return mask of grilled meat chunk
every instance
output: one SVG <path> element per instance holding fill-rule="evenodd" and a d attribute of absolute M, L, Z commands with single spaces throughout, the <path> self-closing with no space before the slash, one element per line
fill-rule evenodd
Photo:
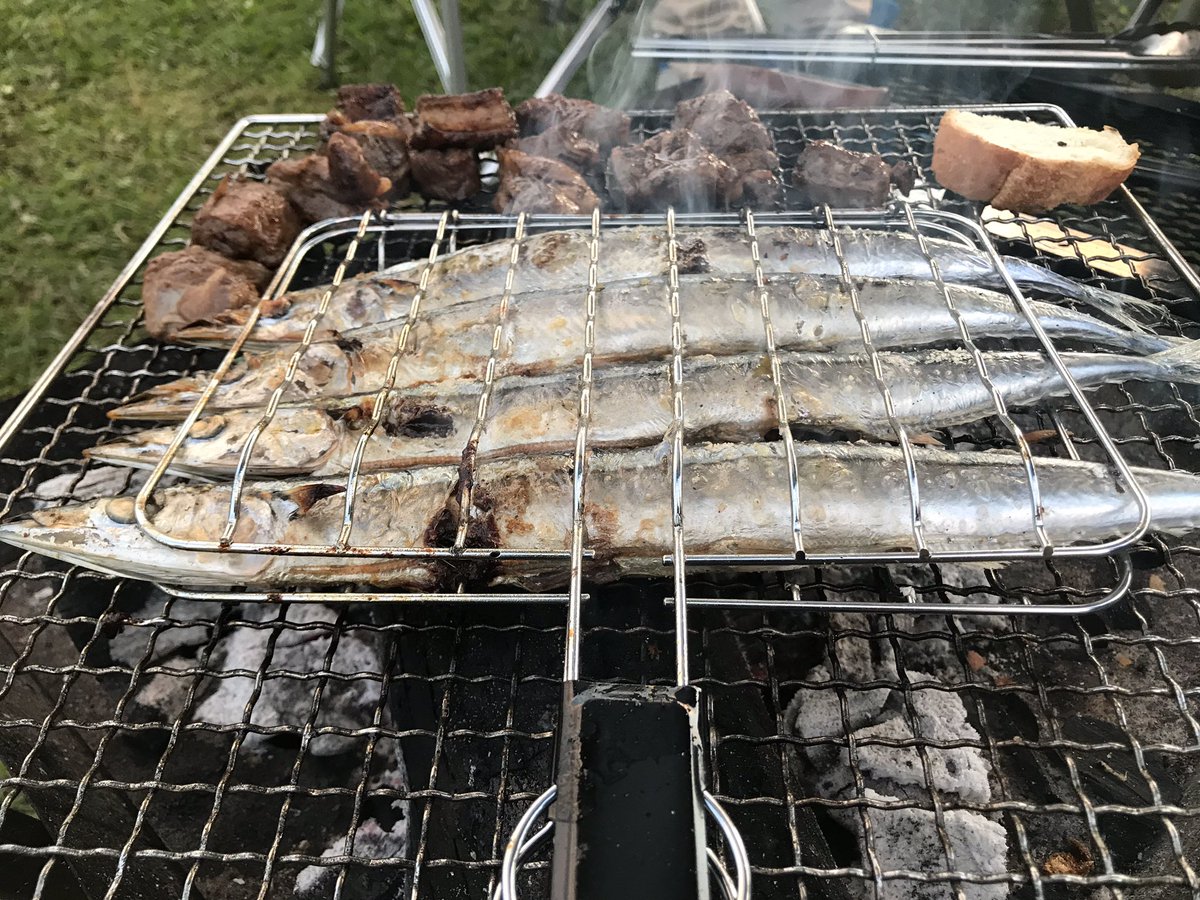
<path fill-rule="evenodd" d="M 154 337 L 169 341 L 182 326 L 211 319 L 228 310 L 256 302 L 270 278 L 270 270 L 252 260 L 232 260 L 195 244 L 184 249 L 163 254 L 150 261 L 145 271 L 142 290 L 146 330 Z"/>
<path fill-rule="evenodd" d="M 482 188 L 477 157 L 472 150 L 458 148 L 441 150 L 413 150 L 410 154 L 412 179 L 420 193 L 427 198 L 453 202 L 466 200 Z"/>
<path fill-rule="evenodd" d="M 521 103 L 517 108 L 516 113 L 522 136 L 538 135 L 556 126 L 575 132 L 585 139 L 596 142 L 602 156 L 607 156 L 613 147 L 628 144 L 630 136 L 630 118 L 622 112 L 596 104 L 590 101 L 565 97 L 558 94 L 552 94 L 542 98 L 531 98 Z"/>
<path fill-rule="evenodd" d="M 234 259 L 252 259 L 270 268 L 277 267 L 300 230 L 301 223 L 285 197 L 271 185 L 227 176 L 197 213 L 192 224 L 192 242 Z"/>
<path fill-rule="evenodd" d="M 713 153 L 723 156 L 754 150 L 765 150 L 774 155 L 774 145 L 770 135 L 754 110 L 727 90 L 721 90 L 677 103 L 672 127 L 687 129 L 696 134 Z"/>
<path fill-rule="evenodd" d="M 281 187 L 301 218 L 309 223 L 323 219 L 358 215 L 367 209 L 384 207 L 382 198 L 392 191 L 392 183 L 389 178 L 381 176 L 369 163 L 360 144 L 352 137 L 339 133 L 331 136 L 323 154 L 277 161 L 268 168 L 268 179 Z"/>
<path fill-rule="evenodd" d="M 659 209 L 671 206 L 685 210 L 702 210 L 738 202 L 743 194 L 738 172 L 708 150 L 698 136 L 684 128 L 660 133 L 641 144 L 614 149 L 609 164 L 607 185 L 611 194 L 630 211 Z"/>
<path fill-rule="evenodd" d="M 405 112 L 405 105 L 396 85 L 383 83 L 366 83 L 341 86 L 337 91 L 336 109 L 349 122 L 356 122 L 364 120 L 392 120 L 402 117 Z"/>
<path fill-rule="evenodd" d="M 409 192 L 411 169 L 408 144 L 413 128 L 405 117 L 392 120 L 363 120 L 334 125 L 330 135 L 341 134 L 357 143 L 368 166 L 380 176 L 391 180 L 392 188 L 388 196 L 403 197 Z"/>
<path fill-rule="evenodd" d="M 500 184 L 494 202 L 497 212 L 544 212 L 564 214 L 578 214 L 592 211 L 600 201 L 579 173 L 560 161 L 532 155 L 515 149 L 501 149 L 499 153 L 500 163 Z"/>
<path fill-rule="evenodd" d="M 800 155 L 793 176 L 793 183 L 802 191 L 807 202 L 814 206 L 823 204 L 846 208 L 872 208 L 886 205 L 892 183 L 896 183 L 905 194 L 913 188 L 913 175 L 911 167 L 904 163 L 891 166 L 880 155 L 850 151 L 825 141 L 810 141 Z"/>
<path fill-rule="evenodd" d="M 472 93 L 453 95 L 425 95 L 419 98 L 416 105 L 416 130 L 410 142 L 414 149 L 443 149 L 450 148 L 487 149 L 495 147 L 517 136 L 517 120 L 501 89 L 493 88 Z"/>
<path fill-rule="evenodd" d="M 567 164 L 582 173 L 588 174 L 602 170 L 603 164 L 599 144 L 594 140 L 586 137 L 564 123 L 558 123 L 536 135 L 519 138 L 515 143 L 517 150 L 533 156 L 556 160 Z"/>

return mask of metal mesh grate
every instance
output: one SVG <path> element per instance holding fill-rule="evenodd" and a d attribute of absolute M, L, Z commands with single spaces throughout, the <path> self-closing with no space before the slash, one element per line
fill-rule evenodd
<path fill-rule="evenodd" d="M 524 809 L 550 782 L 565 638 L 561 608 L 204 604 L 2 549 L 0 555 L 0 755 L 11 773 L 0 783 L 0 858 L 17 895 L 113 897 L 484 897 L 494 888 L 504 843 Z M 1179 897 L 1197 894 L 1194 764 L 1200 733 L 1192 704 L 1200 684 L 1200 546 L 1151 542 L 1135 556 L 1133 601 L 1121 608 L 1074 619 L 867 615 L 774 609 L 693 610 L 690 617 L 690 671 L 706 698 L 709 784 L 748 843 L 756 897 Z M 215 362 L 213 354 L 148 342 L 139 327 L 136 276 L 109 308 L 2 453 L 3 513 L 131 487 L 80 459 L 81 451 L 115 432 L 103 413 L 148 386 Z M 814 569 L 801 580 L 805 600 L 1085 601 L 1102 596 L 1119 574 L 1114 563 L 1064 561 L 984 571 L 961 567 Z M 675 634 L 664 583 L 596 589 L 586 607 L 582 668 L 587 677 L 672 683 Z M 1196 470 L 1200 424 L 1186 388 L 1159 395 L 1133 384 L 1106 388 L 1094 401 L 1130 462 Z M 838 121 L 774 119 L 786 162 L 803 137 L 827 136 L 924 165 L 931 145 L 929 117 L 849 117 Z M 201 189 L 240 164 L 255 172 L 285 150 L 311 146 L 313 125 L 247 124 Z M 1148 251 L 1150 235 L 1115 202 L 1084 212 L 1067 211 L 1054 222 Z M 778 576 L 702 586 L 708 596 L 787 603 L 794 590 Z M 964 834 L 997 834 L 1007 846 L 998 866 L 978 860 Z M 545 850 L 520 872 L 523 897 L 546 895 Z M 986 793 L 956 793 L 950 768 L 974 772 L 987 765 Z M 198 193 L 162 237 L 162 244 L 181 245 Z M 948 720 L 963 720 L 950 734 L 931 729 L 925 711 L 934 699 Z M 1136 274 L 1133 285 L 1162 298 L 1180 286 Z M 1072 272 L 1120 288 L 1130 281 L 1077 267 Z M 899 854 L 898 830 L 924 855 Z M 1061 258 L 1028 248 L 1028 253 L 1063 269 Z M 299 277 L 320 279 L 319 265 Z M 1194 334 L 1182 319 L 1169 327 Z"/>

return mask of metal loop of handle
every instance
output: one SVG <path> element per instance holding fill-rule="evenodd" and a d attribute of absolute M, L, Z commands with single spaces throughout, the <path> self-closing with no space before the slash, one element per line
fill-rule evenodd
<path fill-rule="evenodd" d="M 536 821 L 552 805 L 557 793 L 557 786 L 551 786 L 533 802 L 520 819 L 507 843 L 501 866 L 501 878 L 492 895 L 492 900 L 518 900 L 516 881 L 517 869 L 522 860 L 550 834 L 554 823 L 549 821 L 527 838 Z M 731 875 L 711 848 L 705 849 L 709 864 L 716 875 L 723 896 L 728 900 L 750 900 L 750 866 L 747 852 L 740 834 L 723 808 L 711 793 L 703 791 L 705 809 L 716 822 L 733 857 L 735 874 Z"/>

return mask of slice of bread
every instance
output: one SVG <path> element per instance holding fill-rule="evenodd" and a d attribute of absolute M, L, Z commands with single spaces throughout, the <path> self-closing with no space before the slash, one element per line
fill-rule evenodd
<path fill-rule="evenodd" d="M 994 207 L 1023 212 L 1039 212 L 1064 204 L 1093 204 L 1105 198 L 1130 175 L 1140 155 L 1138 145 L 1126 143 L 1115 129 L 1107 126 L 1103 131 L 1056 126 L 950 109 L 943 116 L 935 139 L 932 166 L 937 180 L 945 187 L 970 199 L 990 201 Z"/>

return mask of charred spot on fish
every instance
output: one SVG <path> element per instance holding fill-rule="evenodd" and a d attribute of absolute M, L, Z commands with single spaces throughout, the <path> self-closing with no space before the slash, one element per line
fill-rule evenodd
<path fill-rule="evenodd" d="M 262 301 L 260 308 L 262 317 L 267 318 L 279 318 L 289 311 L 293 303 L 288 296 L 284 295 L 279 297 Z"/>
<path fill-rule="evenodd" d="M 446 407 L 420 404 L 409 401 L 402 401 L 393 407 L 383 421 L 385 432 L 392 437 L 427 438 L 444 438 L 450 436 L 454 429 L 453 417 Z"/>
<path fill-rule="evenodd" d="M 680 242 L 677 247 L 677 270 L 679 274 L 696 274 L 708 272 L 710 268 L 706 246 L 703 240 L 697 237 L 693 237 Z"/>
<path fill-rule="evenodd" d="M 334 407 L 326 410 L 327 415 L 333 420 L 342 422 L 352 429 L 358 427 L 371 418 L 374 410 L 374 398 L 366 398 L 360 403 L 345 407 Z"/>
<path fill-rule="evenodd" d="M 294 383 L 298 389 L 305 393 L 309 392 L 309 386 L 304 380 L 300 378 L 296 378 Z"/>
<path fill-rule="evenodd" d="M 360 339 L 345 336 L 340 333 L 336 333 L 333 339 L 333 343 L 344 353 L 353 353 L 362 349 L 363 343 Z"/>
<path fill-rule="evenodd" d="M 292 521 L 308 513 L 315 504 L 328 497 L 343 493 L 347 490 L 343 484 L 317 483 L 302 485 L 287 491 L 286 495 L 297 507 L 291 516 Z"/>
<path fill-rule="evenodd" d="M 554 262 L 559 255 L 563 245 L 573 238 L 565 232 L 551 232 L 541 237 L 537 243 L 536 248 L 530 257 L 531 264 L 540 269 L 545 268 Z"/>

